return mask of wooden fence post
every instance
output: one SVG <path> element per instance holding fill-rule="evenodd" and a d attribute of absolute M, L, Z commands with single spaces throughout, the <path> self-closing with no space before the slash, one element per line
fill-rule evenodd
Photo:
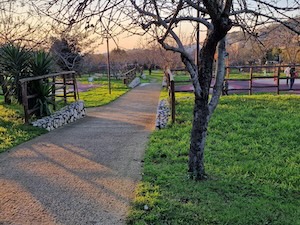
<path fill-rule="evenodd" d="M 277 95 L 281 94 L 280 93 L 280 65 L 277 69 Z"/>
<path fill-rule="evenodd" d="M 176 111 L 175 106 L 175 86 L 174 79 L 173 75 L 169 69 L 167 71 L 169 83 L 170 87 L 169 85 L 169 95 L 171 102 L 171 115 L 172 125 L 175 121 L 175 115 Z"/>
<path fill-rule="evenodd" d="M 54 77 L 52 77 L 52 84 L 51 88 L 52 90 L 52 94 L 53 108 L 54 112 L 56 110 L 55 97 L 55 91 L 56 93 L 55 86 L 56 78 Z"/>
<path fill-rule="evenodd" d="M 167 83 L 167 87 L 170 87 L 170 77 L 168 71 L 164 70 L 166 71 L 164 72 L 166 77 Z"/>
<path fill-rule="evenodd" d="M 21 87 L 22 99 L 24 110 L 25 119 L 25 123 L 28 124 L 29 120 L 29 112 L 28 114 L 29 108 L 28 104 L 27 91 L 27 83 L 26 81 L 22 83 L 21 82 Z"/>
<path fill-rule="evenodd" d="M 64 98 L 63 96 L 64 100 L 64 104 L 67 104 L 67 98 L 66 95 L 67 97 L 67 92 L 66 87 L 67 89 L 66 80 L 66 76 L 67 75 L 63 74 L 63 94 Z"/>
<path fill-rule="evenodd" d="M 230 69 L 228 65 L 227 64 L 226 71 L 226 77 L 229 78 L 231 77 L 229 77 L 230 75 Z"/>
<path fill-rule="evenodd" d="M 171 99 L 172 105 L 172 123 L 176 122 L 175 121 L 175 110 L 176 112 L 175 107 L 175 91 L 174 80 L 171 80 L 171 95 L 172 101 Z"/>
<path fill-rule="evenodd" d="M 249 90 L 249 94 L 252 95 L 253 89 L 252 91 L 253 81 L 253 68 L 251 65 L 250 72 L 250 77 Z"/>

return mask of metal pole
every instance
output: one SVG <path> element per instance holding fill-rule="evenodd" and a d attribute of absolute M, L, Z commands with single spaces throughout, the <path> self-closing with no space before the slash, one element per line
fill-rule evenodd
<path fill-rule="evenodd" d="M 196 43 L 197 41 L 196 50 L 196 65 L 199 72 L 199 59 L 200 43 L 200 26 L 199 22 L 197 22 L 196 33 Z M 197 10 L 197 18 L 201 17 L 200 16 L 200 12 L 198 8 Z M 198 4 L 197 2 L 198 7 L 200 7 L 200 0 L 198 0 Z"/>
<path fill-rule="evenodd" d="M 111 94 L 111 81 L 110 66 L 110 61 L 109 46 L 109 40 L 107 36 L 107 67 L 108 75 L 107 73 L 108 79 L 108 86 L 109 94 Z"/>

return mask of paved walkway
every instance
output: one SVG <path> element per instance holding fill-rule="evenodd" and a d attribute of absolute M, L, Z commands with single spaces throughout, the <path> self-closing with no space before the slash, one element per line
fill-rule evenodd
<path fill-rule="evenodd" d="M 81 225 L 85 224 L 92 225 L 111 225 L 124 224 L 130 203 L 134 196 L 134 190 L 137 183 L 141 178 L 142 159 L 148 136 L 155 126 L 155 117 L 161 85 L 155 84 L 148 85 L 137 87 L 125 95 L 109 105 L 88 110 L 88 116 L 74 123 L 36 138 L 0 155 L 0 225 L 12 224 L 17 225 L 40 225 L 47 224 Z"/>

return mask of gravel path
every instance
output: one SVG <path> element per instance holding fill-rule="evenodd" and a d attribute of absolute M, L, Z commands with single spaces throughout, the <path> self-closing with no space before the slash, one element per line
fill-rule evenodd
<path fill-rule="evenodd" d="M 160 89 L 159 84 L 149 84 L 149 85 L 137 87 L 109 105 L 88 110 L 88 116 L 74 123 L 48 133 L 16 147 L 0 155 L 0 225 L 12 224 L 17 225 L 40 225 L 47 224 L 81 225 L 85 224 L 92 225 L 112 225 L 125 224 L 125 219 L 131 202 L 134 196 L 134 190 L 137 183 L 141 178 L 142 159 L 148 136 L 155 126 L 155 117 Z"/>

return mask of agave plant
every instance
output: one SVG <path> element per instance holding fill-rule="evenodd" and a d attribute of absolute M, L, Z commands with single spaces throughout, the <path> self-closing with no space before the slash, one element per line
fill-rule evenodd
<path fill-rule="evenodd" d="M 44 82 L 40 80 L 40 81 L 34 83 L 36 84 L 34 87 L 36 92 L 38 96 L 35 100 L 36 100 L 36 104 L 35 107 L 39 107 L 39 111 L 35 114 L 39 117 L 45 116 L 49 116 L 51 113 L 50 105 L 53 105 L 54 103 L 51 99 L 50 94 L 51 96 L 52 90 L 52 86 L 47 83 L 42 83 Z"/>
<path fill-rule="evenodd" d="M 54 104 L 53 100 L 52 102 L 50 96 L 52 92 L 51 85 L 48 84 L 48 79 L 43 79 L 45 80 L 40 80 L 31 82 L 29 85 L 30 90 L 33 94 L 37 94 L 37 98 L 33 99 L 34 102 L 28 104 L 35 104 L 34 108 L 35 107 L 39 106 L 39 111 L 35 114 L 40 117 L 43 116 L 47 116 L 51 114 L 50 105 Z M 31 76 L 39 76 L 44 75 L 50 73 L 53 64 L 53 60 L 49 53 L 47 53 L 43 51 L 38 51 L 33 53 L 31 59 L 29 63 L 30 70 L 31 72 Z"/>
<path fill-rule="evenodd" d="M 29 76 L 29 66 L 28 68 L 30 57 L 30 53 L 25 48 L 18 45 L 8 44 L 3 46 L 2 45 L 0 52 L 0 62 L 2 70 L 5 72 L 5 79 L 1 79 L 7 81 L 6 85 L 8 93 L 4 93 L 9 96 L 13 95 L 17 98 L 20 103 L 21 101 L 21 92 L 19 84 L 19 79 Z"/>
<path fill-rule="evenodd" d="M 29 60 L 29 65 L 31 72 L 32 76 L 39 76 L 44 75 L 50 73 L 51 69 L 53 65 L 53 59 L 50 54 L 45 52 L 46 51 L 38 51 L 33 53 L 30 62 Z"/>

